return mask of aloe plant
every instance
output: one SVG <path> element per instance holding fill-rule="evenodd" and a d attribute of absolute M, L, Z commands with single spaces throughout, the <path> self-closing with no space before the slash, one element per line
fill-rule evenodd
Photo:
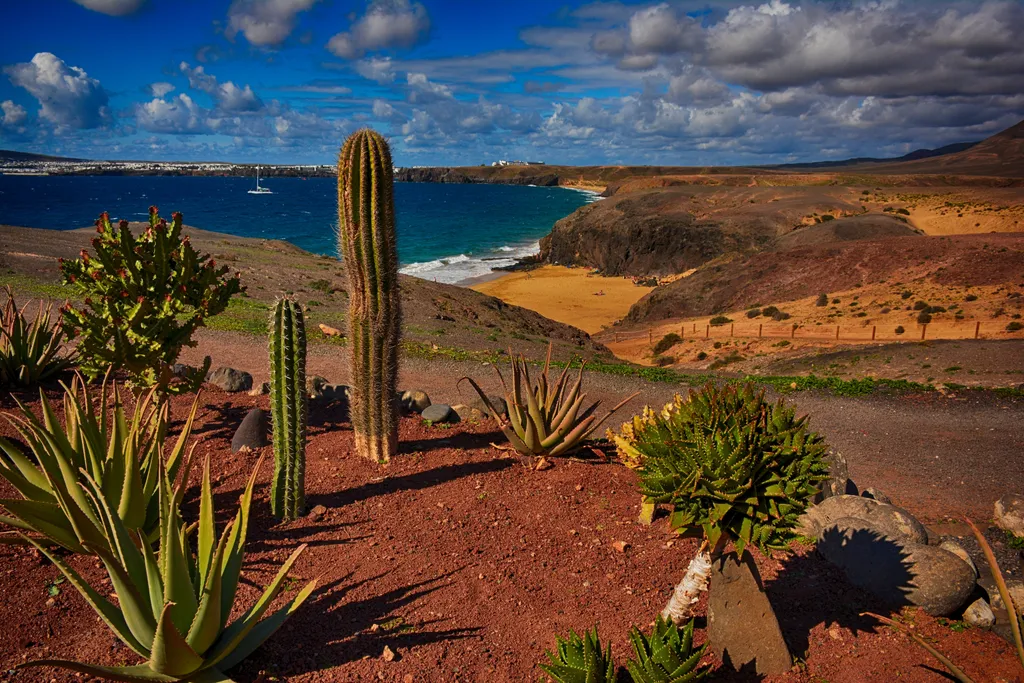
<path fill-rule="evenodd" d="M 603 652 L 596 626 L 592 631 L 585 632 L 582 638 L 570 629 L 568 639 L 556 635 L 556 652 L 544 651 L 549 661 L 538 666 L 557 683 L 614 683 L 616 679 L 616 666 L 612 657 L 610 642 Z"/>
<path fill-rule="evenodd" d="M 300 305 L 289 299 L 280 299 L 275 306 L 270 323 L 270 362 L 271 376 L 270 389 L 275 465 L 271 488 L 271 508 L 273 516 L 286 520 L 296 520 L 305 506 L 304 481 L 307 418 L 306 363 L 306 337 L 303 313 Z"/>
<path fill-rule="evenodd" d="M 268 619 L 261 619 L 281 591 L 293 565 L 307 546 L 301 545 L 287 559 L 257 602 L 228 624 L 234 606 L 242 565 L 254 484 L 262 461 L 262 457 L 247 482 L 235 518 L 216 538 L 208 459 L 204 471 L 196 536 L 185 529 L 165 472 L 161 468 L 159 492 L 160 543 L 158 553 L 147 538 L 132 534 L 108 502 L 100 485 L 89 476 L 81 487 L 101 518 L 104 543 L 87 544 L 102 560 L 118 599 L 113 604 L 46 546 L 27 538 L 58 567 L 123 644 L 147 661 L 140 665 L 112 667 L 55 659 L 38 660 L 22 664 L 16 668 L 51 666 L 65 668 L 107 680 L 132 681 L 223 683 L 231 680 L 223 673 L 249 656 L 308 598 L 318 581 L 312 580 Z"/>
<path fill-rule="evenodd" d="M 544 458 L 568 454 L 577 448 L 599 428 L 604 421 L 639 393 L 635 393 L 618 404 L 599 420 L 595 414 L 601 402 L 595 402 L 583 410 L 586 394 L 581 391 L 586 362 L 582 363 L 575 382 L 568 387 L 569 369 L 568 363 L 557 381 L 551 385 L 548 376 L 551 365 L 552 346 L 549 344 L 545 365 L 536 385 L 532 383 L 527 362 L 522 355 L 516 357 L 509 351 L 511 363 L 511 389 L 497 366 L 495 370 L 504 390 L 508 409 L 508 418 L 503 418 L 476 381 L 468 377 L 462 378 L 471 384 L 492 415 L 499 416 L 499 426 L 515 450 L 524 455 Z"/>
<path fill-rule="evenodd" d="M 357 452 L 378 463 L 388 462 L 398 451 L 398 408 L 396 394 L 401 317 L 393 192 L 393 165 L 387 141 L 375 131 L 364 129 L 352 134 L 345 142 L 338 159 L 339 250 L 344 260 L 349 283 L 349 338 L 352 345 L 350 411 Z"/>
<path fill-rule="evenodd" d="M 680 629 L 672 621 L 664 619 L 658 615 L 650 636 L 646 636 L 634 626 L 629 635 L 636 658 L 628 662 L 627 669 L 634 683 L 685 683 L 704 679 L 710 675 L 710 667 L 698 665 L 706 650 L 706 644 L 698 648 L 693 648 L 694 621 L 690 620 Z"/>
<path fill-rule="evenodd" d="M 37 315 L 30 321 L 25 315 L 26 307 L 18 309 L 12 289 L 8 284 L 5 288 L 7 300 L 0 312 L 0 387 L 30 387 L 55 376 L 70 366 L 72 359 L 67 355 L 62 355 L 64 335 L 62 328 L 62 317 L 59 313 L 54 325 L 51 323 L 52 305 L 43 306 L 41 301 Z"/>
<path fill-rule="evenodd" d="M 147 539 L 155 539 L 159 531 L 159 471 L 162 462 L 171 480 L 178 480 L 172 492 L 177 502 L 184 495 L 193 446 L 185 451 L 199 403 L 198 395 L 172 449 L 167 453 L 164 446 L 170 422 L 169 404 L 155 400 L 155 391 L 145 392 L 128 415 L 118 386 L 107 378 L 102 384 L 98 405 L 93 401 L 86 383 L 77 374 L 69 387 L 65 386 L 63 403 L 66 426 L 62 426 L 45 394 L 40 390 L 41 421 L 30 409 L 18 401 L 20 415 L 7 415 L 33 456 L 29 457 L 12 443 L 0 437 L 0 448 L 7 457 L 0 457 L 0 475 L 21 495 L 23 499 L 0 499 L 0 506 L 9 514 L 0 516 L 0 523 L 26 533 L 42 543 L 59 545 L 74 553 L 92 553 L 85 542 L 102 546 L 105 542 L 102 519 L 81 488 L 84 476 L 98 483 L 106 499 L 130 533 L 141 532 Z M 21 543 L 20 534 L 0 533 L 0 542 Z"/>

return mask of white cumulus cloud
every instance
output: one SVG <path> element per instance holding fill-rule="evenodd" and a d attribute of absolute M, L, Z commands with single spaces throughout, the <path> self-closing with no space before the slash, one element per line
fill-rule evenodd
<path fill-rule="evenodd" d="M 337 56 L 348 59 L 357 59 L 371 51 L 413 47 L 426 37 L 430 28 L 430 20 L 425 7 L 420 3 L 413 0 L 373 0 L 364 15 L 355 20 L 348 31 L 335 34 L 327 44 L 327 49 Z"/>
<path fill-rule="evenodd" d="M 231 81 L 219 82 L 215 76 L 207 73 L 202 65 L 193 68 L 186 62 L 181 62 L 179 69 L 188 79 L 191 87 L 208 94 L 216 101 L 219 109 L 226 112 L 251 112 L 263 109 L 264 105 L 260 98 L 256 95 L 249 85 L 241 87 Z"/>
<path fill-rule="evenodd" d="M 0 105 L 3 115 L 2 120 L 0 120 L 0 124 L 6 127 L 15 127 L 24 122 L 27 117 L 27 113 L 24 107 L 15 103 L 11 100 L 5 100 Z"/>
<path fill-rule="evenodd" d="M 312 8 L 320 0 L 234 0 L 229 8 L 226 34 L 230 39 L 241 32 L 250 44 L 258 46 L 276 46 L 283 42 L 294 30 L 297 15 Z"/>
<path fill-rule="evenodd" d="M 156 98 L 162 98 L 167 94 L 175 90 L 175 86 L 173 84 L 166 82 L 154 82 L 148 86 L 147 90 L 149 94 Z"/>
<path fill-rule="evenodd" d="M 86 8 L 94 11 L 112 16 L 123 16 L 131 14 L 135 12 L 144 4 L 145 0 L 73 0 L 78 4 Z"/>
<path fill-rule="evenodd" d="M 81 68 L 68 65 L 52 53 L 42 52 L 36 54 L 30 62 L 15 64 L 5 67 L 4 71 L 14 85 L 24 88 L 38 100 L 41 106 L 39 116 L 61 127 L 87 129 L 101 127 L 109 122 L 108 94 L 97 79 L 92 78 Z"/>

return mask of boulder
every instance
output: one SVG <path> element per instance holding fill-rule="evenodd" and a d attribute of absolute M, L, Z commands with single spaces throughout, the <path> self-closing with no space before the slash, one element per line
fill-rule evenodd
<path fill-rule="evenodd" d="M 892 538 L 905 542 L 926 544 L 928 540 L 927 531 L 923 525 L 904 509 L 860 496 L 852 495 L 839 495 L 828 498 L 807 510 L 801 517 L 798 526 L 799 533 L 810 537 L 819 536 L 822 530 L 830 527 L 840 518 L 855 518 L 863 520 L 874 529 Z"/>
<path fill-rule="evenodd" d="M 399 397 L 401 411 L 405 414 L 412 414 L 416 413 L 421 414 L 431 405 L 431 401 L 427 393 L 419 390 L 408 390 L 401 393 Z"/>
<path fill-rule="evenodd" d="M 1019 537 L 1024 537 L 1024 496 L 1016 494 L 1006 494 L 996 502 L 994 508 L 994 518 L 997 526 Z"/>
<path fill-rule="evenodd" d="M 969 565 L 977 578 L 979 574 L 977 567 L 970 555 L 962 545 L 954 540 L 948 539 L 943 541 L 937 546 L 956 555 Z"/>
<path fill-rule="evenodd" d="M 995 623 L 995 616 L 989 604 L 982 598 L 978 598 L 967 607 L 963 614 L 963 620 L 973 627 L 989 630 Z"/>
<path fill-rule="evenodd" d="M 821 483 L 820 499 L 826 499 L 830 497 L 844 495 L 857 495 L 858 491 L 854 483 L 849 478 L 848 465 L 844 456 L 837 451 L 831 451 L 823 457 L 828 467 L 828 478 Z"/>
<path fill-rule="evenodd" d="M 270 444 L 268 436 L 270 432 L 270 416 L 268 411 L 258 408 L 254 408 L 247 413 L 232 438 L 231 449 L 233 453 L 237 453 L 241 448 L 246 447 L 253 450 L 264 447 Z"/>
<path fill-rule="evenodd" d="M 1013 579 L 1005 580 L 1009 596 L 1015 607 L 1019 612 L 1024 609 L 1024 582 Z M 1005 611 L 1006 607 L 998 590 L 993 586 L 988 592 L 992 608 L 996 610 Z"/>
<path fill-rule="evenodd" d="M 460 421 L 471 420 L 480 421 L 485 419 L 485 415 L 475 408 L 462 404 L 455 404 L 450 407 L 459 416 Z"/>
<path fill-rule="evenodd" d="M 707 618 L 708 638 L 716 655 L 720 656 L 726 666 L 738 671 L 752 668 L 761 676 L 779 675 L 792 669 L 792 658 L 784 640 L 774 612 L 763 589 L 759 573 L 749 553 L 744 553 L 744 558 L 740 561 L 733 552 L 713 561 Z"/>
<path fill-rule="evenodd" d="M 488 395 L 488 399 L 498 412 L 500 417 L 504 417 L 508 415 L 508 410 L 505 398 L 499 395 Z M 488 418 L 492 417 L 486 403 L 477 395 L 473 400 L 469 401 L 468 406 L 480 412 L 483 416 Z"/>
<path fill-rule="evenodd" d="M 171 366 L 171 372 L 173 377 L 181 379 L 187 379 L 191 373 L 195 371 L 195 368 L 186 364 L 176 363 Z"/>
<path fill-rule="evenodd" d="M 245 391 L 249 391 L 253 385 L 253 379 L 250 373 L 225 366 L 221 366 L 210 372 L 206 377 L 206 381 L 226 392 L 232 393 Z"/>
<path fill-rule="evenodd" d="M 844 517 L 836 520 L 823 530 L 819 537 L 817 550 L 829 562 L 842 570 L 851 583 L 866 590 L 893 607 L 911 605 L 920 607 L 933 616 L 944 616 L 956 613 L 965 603 L 975 588 L 975 574 L 973 569 L 956 555 L 939 547 L 910 542 L 884 534 L 863 519 Z"/>
<path fill-rule="evenodd" d="M 321 398 L 323 387 L 329 384 L 329 381 L 324 377 L 317 375 L 307 377 L 306 382 L 306 388 L 309 397 L 314 399 Z"/>
<path fill-rule="evenodd" d="M 422 418 L 436 424 L 447 423 L 454 423 L 459 421 L 459 416 L 448 404 L 433 404 L 426 407 L 421 414 Z"/>
<path fill-rule="evenodd" d="M 874 487 L 868 487 L 861 492 L 861 496 L 874 500 L 881 503 L 892 504 L 892 500 L 886 495 Z"/>

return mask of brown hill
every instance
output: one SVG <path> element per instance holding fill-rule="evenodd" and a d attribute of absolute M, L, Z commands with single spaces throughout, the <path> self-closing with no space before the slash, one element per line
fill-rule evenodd
<path fill-rule="evenodd" d="M 786 250 L 799 247 L 819 246 L 842 242 L 879 239 L 892 237 L 921 235 L 920 233 L 898 218 L 885 214 L 872 213 L 852 216 L 801 227 L 776 239 L 772 246 L 773 250 Z"/>
<path fill-rule="evenodd" d="M 746 257 L 706 265 L 692 275 L 655 289 L 633 306 L 624 320 L 627 325 L 647 325 L 656 321 L 710 315 L 742 309 L 759 304 L 791 301 L 825 292 L 846 290 L 884 280 L 908 283 L 918 277 L 951 286 L 976 286 L 1019 281 L 1024 274 L 1024 233 L 928 237 L 906 236 L 759 253 Z"/>
<path fill-rule="evenodd" d="M 963 151 L 920 160 L 849 167 L 844 171 L 857 171 L 882 174 L 958 174 L 996 176 L 1017 178 L 1024 177 L 1024 121 L 1023 121 Z"/>

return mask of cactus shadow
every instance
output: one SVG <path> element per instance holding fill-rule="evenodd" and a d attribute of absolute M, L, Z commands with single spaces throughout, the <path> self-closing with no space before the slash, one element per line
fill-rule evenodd
<path fill-rule="evenodd" d="M 506 441 L 504 434 L 499 430 L 480 433 L 464 431 L 448 434 L 442 431 L 437 438 L 406 440 L 399 441 L 399 454 L 409 454 L 429 451 L 439 448 L 465 450 L 472 450 L 489 448 L 493 443 L 502 443 Z"/>
<path fill-rule="evenodd" d="M 428 470 L 366 483 L 352 488 L 321 495 L 312 495 L 307 498 L 307 506 L 323 505 L 328 508 L 342 507 L 350 504 L 401 491 L 421 490 L 466 477 L 497 472 L 513 466 L 513 461 L 506 459 L 498 459 L 439 466 Z"/>
<path fill-rule="evenodd" d="M 245 404 L 235 404 L 229 401 L 203 402 L 192 431 L 192 438 L 215 439 L 225 439 L 229 442 L 246 415 L 253 406 Z"/>
<path fill-rule="evenodd" d="M 350 582 L 351 574 L 323 587 L 288 622 L 289 630 L 301 636 L 302 649 L 297 648 L 296 638 L 278 637 L 271 639 L 254 659 L 254 664 L 274 662 L 282 673 L 293 675 L 325 670 L 367 657 L 379 659 L 385 645 L 402 657 L 406 650 L 434 643 L 476 637 L 479 627 L 444 627 L 452 619 L 440 616 L 412 623 L 406 622 L 399 613 L 428 595 L 452 585 L 447 581 L 466 567 L 461 568 L 427 579 L 381 592 L 374 591 L 369 598 L 353 600 L 347 599 L 353 591 L 385 579 L 390 572 L 385 572 L 360 581 Z"/>
<path fill-rule="evenodd" d="M 876 531 L 865 529 L 842 530 L 833 527 L 825 530 L 819 539 L 816 552 L 790 555 L 776 575 L 765 587 L 776 613 L 785 641 L 794 655 L 802 658 L 808 655 L 811 630 L 820 625 L 827 629 L 834 626 L 849 630 L 855 635 L 860 632 L 872 632 L 880 625 L 873 618 L 860 615 L 864 612 L 888 614 L 910 604 L 906 596 L 912 589 L 913 574 L 907 554 L 902 546 Z M 841 567 L 846 567 L 850 574 L 859 577 L 855 583 Z"/>

